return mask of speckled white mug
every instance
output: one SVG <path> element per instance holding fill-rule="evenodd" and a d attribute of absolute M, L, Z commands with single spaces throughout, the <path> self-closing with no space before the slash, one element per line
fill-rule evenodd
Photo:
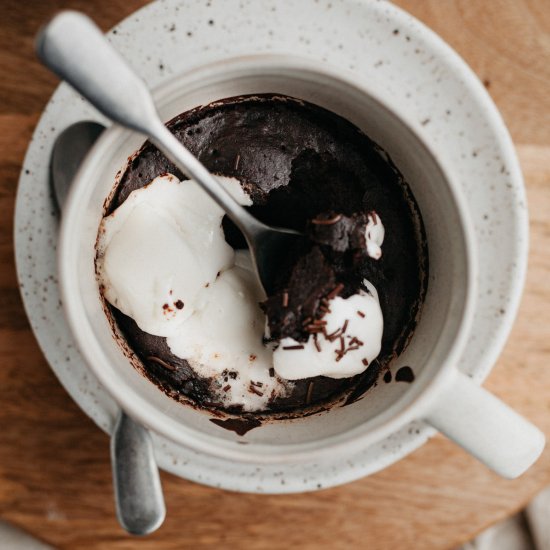
<path fill-rule="evenodd" d="M 428 289 L 420 320 L 407 349 L 393 362 L 392 371 L 404 365 L 413 365 L 416 376 L 414 383 L 379 384 L 369 390 L 365 398 L 345 407 L 334 407 L 328 412 L 295 420 L 270 422 L 247 433 L 244 446 L 240 437 L 211 423 L 209 414 L 176 403 L 134 369 L 113 336 L 112 328 L 102 308 L 94 270 L 95 242 L 105 200 L 127 160 L 141 145 L 144 138 L 115 125 L 105 132 L 89 154 L 74 181 L 63 215 L 59 251 L 60 286 L 67 318 L 83 356 L 104 387 L 127 413 L 152 430 L 187 448 L 197 450 L 228 461 L 280 466 L 308 462 L 319 462 L 339 455 L 343 469 L 346 457 L 387 437 L 415 419 L 427 421 L 499 474 L 512 478 L 521 474 L 538 458 L 544 446 L 544 436 L 539 430 L 462 373 L 456 367 L 472 321 L 476 280 L 475 243 L 466 205 L 452 173 L 445 169 L 445 160 L 420 137 L 417 125 L 388 98 L 376 93 L 356 75 L 309 60 L 285 56 L 256 55 L 210 65 L 179 76 L 156 91 L 155 96 L 162 119 L 167 120 L 188 109 L 230 96 L 259 93 L 280 93 L 300 98 L 324 107 L 353 122 L 389 153 L 409 184 L 420 207 L 428 239 L 430 270 Z"/>

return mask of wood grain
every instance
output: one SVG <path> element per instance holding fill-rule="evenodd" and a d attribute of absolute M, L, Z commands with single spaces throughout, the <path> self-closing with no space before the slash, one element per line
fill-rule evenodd
<path fill-rule="evenodd" d="M 28 325 L 19 296 L 13 262 L 12 229 L 16 184 L 23 156 L 40 112 L 57 83 L 35 60 L 32 51 L 33 37 L 40 24 L 59 8 L 70 7 L 90 12 L 105 30 L 143 4 L 142 0 L 50 0 L 23 2 L 3 1 L 0 23 L 0 289 L 0 477 L 0 515 L 55 546 L 63 549 L 238 548 L 258 550 L 299 546 L 303 548 L 449 549 L 470 538 L 489 524 L 514 512 L 550 481 L 550 451 L 546 451 L 538 464 L 518 481 L 501 480 L 440 436 L 406 459 L 376 475 L 345 486 L 314 494 L 287 496 L 240 495 L 199 486 L 166 474 L 162 475 L 169 515 L 163 528 L 149 538 L 136 540 L 122 532 L 114 518 L 107 437 L 78 409 L 58 383 L 41 354 Z M 526 180 L 531 217 L 532 241 L 526 291 L 513 333 L 486 386 L 540 426 L 550 437 L 550 220 L 550 3 L 546 0 L 494 0 L 484 3 L 471 0 L 400 0 L 396 2 L 428 24 L 462 54 L 485 83 L 502 112 L 517 145 Z"/>

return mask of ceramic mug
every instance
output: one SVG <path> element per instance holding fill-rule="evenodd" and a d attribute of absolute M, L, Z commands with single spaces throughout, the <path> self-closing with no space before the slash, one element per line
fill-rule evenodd
<path fill-rule="evenodd" d="M 414 420 L 425 420 L 502 476 L 512 478 L 521 474 L 538 458 L 544 446 L 543 433 L 456 368 L 471 327 L 477 274 L 474 250 L 476 245 L 466 205 L 455 177 L 445 167 L 445 159 L 421 138 L 418 123 L 407 120 L 407 114 L 391 104 L 391 98 L 380 96 L 354 74 L 304 59 L 287 56 L 256 55 L 213 64 L 188 72 L 163 85 L 154 94 L 162 119 L 167 121 L 186 110 L 224 98 L 245 94 L 278 93 L 306 100 L 334 112 L 358 126 L 388 153 L 410 186 L 421 211 L 427 235 L 430 269 L 428 287 L 418 324 L 407 348 L 392 364 L 393 371 L 406 364 L 413 367 L 416 377 L 412 384 L 379 384 L 370 389 L 364 398 L 344 407 L 336 405 L 328 412 L 299 419 L 268 422 L 246 434 L 247 445 L 240 445 L 241 437 L 210 422 L 211 415 L 170 399 L 130 364 L 137 359 L 113 335 L 114 328 L 104 312 L 94 271 L 95 243 L 106 200 L 131 155 L 141 146 L 145 138 L 116 125 L 108 129 L 93 147 L 76 176 L 63 213 L 59 249 L 60 284 L 66 317 L 79 347 L 91 370 L 126 413 L 152 430 L 183 446 L 227 461 L 281 466 L 340 458 L 344 468 L 346 457 L 390 435 Z"/>

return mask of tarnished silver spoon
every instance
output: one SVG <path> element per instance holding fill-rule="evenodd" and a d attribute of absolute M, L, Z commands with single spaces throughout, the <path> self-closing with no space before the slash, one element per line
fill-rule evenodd
<path fill-rule="evenodd" d="M 148 88 L 110 44 L 93 21 L 79 12 L 65 10 L 52 19 L 42 30 L 37 39 L 36 47 L 38 56 L 47 67 L 70 84 L 107 117 L 128 128 L 144 134 L 186 175 L 197 182 L 226 213 L 242 232 L 246 238 L 257 273 L 264 290 L 268 293 L 272 290 L 280 259 L 300 234 L 291 230 L 270 227 L 257 220 L 230 195 L 191 152 L 167 129 L 160 119 Z"/>
<path fill-rule="evenodd" d="M 113 483 L 117 516 L 122 527 L 133 535 L 144 535 L 153 532 L 163 523 L 166 513 L 161 484 L 150 435 L 144 427 L 134 421 L 121 410 L 117 419 L 111 438 L 111 457 L 113 476 Z M 94 122 L 84 121 L 72 125 L 63 131 L 56 140 L 53 148 L 50 167 L 53 196 L 60 212 L 63 206 L 73 179 L 83 159 L 103 130 L 103 126 Z"/>

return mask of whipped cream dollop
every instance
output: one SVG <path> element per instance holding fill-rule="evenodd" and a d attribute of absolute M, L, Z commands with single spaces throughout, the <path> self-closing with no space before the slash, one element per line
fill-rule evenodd
<path fill-rule="evenodd" d="M 367 215 L 367 224 L 365 230 L 365 234 L 367 254 L 374 259 L 378 260 L 382 255 L 381 247 L 383 243 L 385 234 L 385 229 L 380 218 L 376 212 L 372 211 Z"/>
<path fill-rule="evenodd" d="M 362 373 L 380 352 L 383 324 L 377 291 L 369 281 L 364 280 L 364 289 L 347 298 L 335 297 L 329 301 L 329 310 L 323 318 L 324 330 L 303 344 L 287 337 L 276 343 L 265 344 L 266 318 L 259 304 L 265 296 L 253 270 L 249 251 L 234 251 L 226 242 L 221 224 L 224 212 L 194 181 L 182 181 L 168 174 L 156 178 L 146 186 L 132 192 L 122 205 L 102 220 L 99 230 L 96 267 L 101 291 L 108 302 L 135 321 L 141 330 L 164 338 L 173 354 L 187 361 L 199 376 L 212 379 L 216 396 L 225 406 L 240 405 L 246 411 L 263 410 L 271 399 L 288 395 L 293 387 L 293 380 L 322 375 L 338 379 Z M 368 254 L 375 258 L 380 257 L 384 231 L 380 218 L 372 212 L 365 229 Z M 216 176 L 228 192 L 242 205 L 253 204 L 236 178 Z"/>
<path fill-rule="evenodd" d="M 383 317 L 375 287 L 365 279 L 364 281 L 365 289 L 347 298 L 336 297 L 328 302 L 329 312 L 323 316 L 319 332 L 309 336 L 307 342 L 301 343 L 291 338 L 283 338 L 273 353 L 274 368 L 281 377 L 291 380 L 307 378 L 321 375 L 333 378 L 347 378 L 363 372 L 380 353 L 383 328 Z"/>

